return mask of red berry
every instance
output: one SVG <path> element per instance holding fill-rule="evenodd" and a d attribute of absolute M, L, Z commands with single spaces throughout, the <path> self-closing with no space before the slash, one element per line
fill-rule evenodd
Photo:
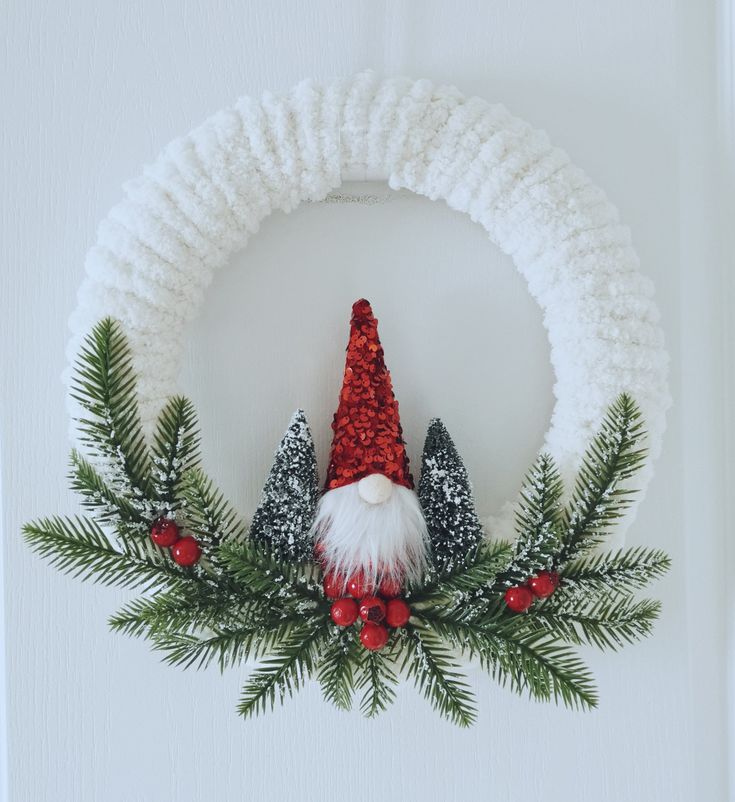
<path fill-rule="evenodd" d="M 529 609 L 533 601 L 534 597 L 532 593 L 527 587 L 521 586 L 515 586 L 507 589 L 505 593 L 505 602 L 509 609 L 517 613 L 522 613 Z"/>
<path fill-rule="evenodd" d="M 366 580 L 363 573 L 359 572 L 350 578 L 347 585 L 347 589 L 351 596 L 357 599 L 361 599 L 372 593 L 373 587 Z"/>
<path fill-rule="evenodd" d="M 201 558 L 201 549 L 197 540 L 194 537 L 188 536 L 180 539 L 171 547 L 171 554 L 173 559 L 178 565 L 185 566 L 192 566 Z"/>
<path fill-rule="evenodd" d="M 379 585 L 378 592 L 380 596 L 390 599 L 400 595 L 402 588 L 402 583 L 397 579 L 388 576 L 383 578 Z"/>
<path fill-rule="evenodd" d="M 368 622 L 379 623 L 385 618 L 386 610 L 386 604 L 380 599 L 374 596 L 370 596 L 363 599 L 359 607 L 359 614 L 363 621 Z"/>
<path fill-rule="evenodd" d="M 345 581 L 343 577 L 333 573 L 328 573 L 323 580 L 323 586 L 324 592 L 327 598 L 336 599 L 341 597 L 345 591 Z"/>
<path fill-rule="evenodd" d="M 324 544 L 320 541 L 317 541 L 314 546 L 313 550 L 314 558 L 315 562 L 324 564 L 325 558 L 324 560 L 325 549 Z"/>
<path fill-rule="evenodd" d="M 559 576 L 556 572 L 542 571 L 537 575 L 528 581 L 528 586 L 534 595 L 539 598 L 546 598 L 552 595 L 558 586 L 559 582 Z"/>
<path fill-rule="evenodd" d="M 387 625 L 393 628 L 405 626 L 409 621 L 411 614 L 409 605 L 403 599 L 390 599 L 386 605 L 386 615 L 385 620 Z"/>
<path fill-rule="evenodd" d="M 152 524 L 150 534 L 152 541 L 159 546 L 164 547 L 168 547 L 172 546 L 178 541 L 180 536 L 178 527 L 175 521 L 164 517 L 157 520 Z"/>
<path fill-rule="evenodd" d="M 358 607 L 356 602 L 350 598 L 343 598 L 334 602 L 331 607 L 330 614 L 332 620 L 337 626 L 348 627 L 355 623 L 358 617 Z"/>
<path fill-rule="evenodd" d="M 388 640 L 388 630 L 380 624 L 369 622 L 364 624 L 360 633 L 360 639 L 363 646 L 368 650 L 375 651 L 382 649 L 386 644 Z"/>

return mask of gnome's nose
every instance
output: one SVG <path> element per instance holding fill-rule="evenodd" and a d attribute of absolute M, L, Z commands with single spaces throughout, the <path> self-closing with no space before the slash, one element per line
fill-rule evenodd
<path fill-rule="evenodd" d="M 390 479 L 384 475 L 379 473 L 373 473 L 359 480 L 358 485 L 358 493 L 361 499 L 369 504 L 376 505 L 384 503 L 390 498 L 393 489 L 393 485 Z"/>

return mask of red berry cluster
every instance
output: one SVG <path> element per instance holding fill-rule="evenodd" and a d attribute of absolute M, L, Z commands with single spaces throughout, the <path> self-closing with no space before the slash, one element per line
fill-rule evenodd
<path fill-rule="evenodd" d="M 535 598 L 545 599 L 552 595 L 558 587 L 560 580 L 559 573 L 548 571 L 541 571 L 538 575 L 529 579 L 525 585 L 511 587 L 507 589 L 504 596 L 507 607 L 514 612 L 519 613 L 527 611 L 531 606 Z"/>
<path fill-rule="evenodd" d="M 174 520 L 163 517 L 158 519 L 152 524 L 150 533 L 151 539 L 157 546 L 169 548 L 173 560 L 180 566 L 191 566 L 198 562 L 201 556 L 201 548 L 197 540 L 191 536 L 181 536 L 179 527 Z"/>
<path fill-rule="evenodd" d="M 401 590 L 401 583 L 385 577 L 376 588 L 367 582 L 362 574 L 357 574 L 348 580 L 329 572 L 324 579 L 323 586 L 325 595 L 333 601 L 330 612 L 331 619 L 337 626 L 348 627 L 361 620 L 360 641 L 366 649 L 374 651 L 382 649 L 389 640 L 388 628 L 404 627 L 409 621 L 411 613 L 409 605 L 399 597 Z"/>

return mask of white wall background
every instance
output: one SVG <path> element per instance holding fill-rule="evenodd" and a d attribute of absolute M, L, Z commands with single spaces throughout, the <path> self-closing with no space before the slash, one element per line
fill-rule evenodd
<path fill-rule="evenodd" d="M 570 800 L 720 801 L 727 798 L 723 474 L 722 273 L 714 235 L 716 8 L 703 0 L 491 0 L 236 2 L 226 0 L 102 3 L 5 0 L 2 6 L 2 200 L 0 352 L 2 356 L 2 491 L 7 759 L 0 785 L 12 802 L 192 802 L 200 800 Z M 68 444 L 61 382 L 66 323 L 96 224 L 119 197 L 119 186 L 170 139 L 242 94 L 287 88 L 302 77 L 347 74 L 366 67 L 435 79 L 503 103 L 549 133 L 609 194 L 631 227 L 646 272 L 655 280 L 671 355 L 675 406 L 656 477 L 628 542 L 665 546 L 675 559 L 673 573 L 656 587 L 665 611 L 653 639 L 616 655 L 588 654 L 602 691 L 600 710 L 585 715 L 517 699 L 474 670 L 471 674 L 480 702 L 479 724 L 466 732 L 445 723 L 407 686 L 393 710 L 373 723 L 326 708 L 314 686 L 273 715 L 244 724 L 234 713 L 241 672 L 182 673 L 161 665 L 144 644 L 107 633 L 105 619 L 124 599 L 123 593 L 79 584 L 47 567 L 24 548 L 18 530 L 30 518 L 78 509 L 64 482 Z M 541 439 L 551 407 L 551 375 L 541 317 L 511 265 L 468 219 L 422 199 L 403 196 L 374 206 L 317 204 L 274 218 L 212 286 L 203 315 L 191 330 L 183 387 L 200 408 L 207 465 L 242 510 L 252 511 L 274 447 L 293 409 L 306 407 L 324 460 L 340 376 L 350 302 L 365 294 L 375 305 L 411 451 L 417 456 L 428 417 L 442 415 L 463 451 L 486 514 L 516 488 Z"/>

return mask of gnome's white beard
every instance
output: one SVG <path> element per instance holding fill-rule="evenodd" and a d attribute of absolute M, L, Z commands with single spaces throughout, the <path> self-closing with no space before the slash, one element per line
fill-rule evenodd
<path fill-rule="evenodd" d="M 370 585 L 383 578 L 412 582 L 420 579 L 426 568 L 429 543 L 426 525 L 416 493 L 402 486 L 394 485 L 390 497 L 380 504 L 369 504 L 361 498 L 358 492 L 358 482 L 327 491 L 320 500 L 313 529 L 315 539 L 323 546 L 323 558 L 331 571 L 346 577 L 362 571 Z"/>

